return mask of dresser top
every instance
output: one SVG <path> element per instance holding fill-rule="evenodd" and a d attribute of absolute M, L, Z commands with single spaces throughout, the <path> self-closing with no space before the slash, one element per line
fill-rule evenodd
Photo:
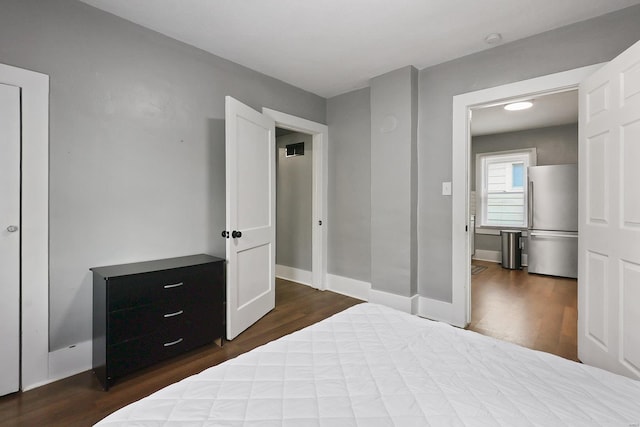
<path fill-rule="evenodd" d="M 172 269 L 191 266 L 211 263 L 223 261 L 223 259 L 204 254 L 195 255 L 164 259 L 142 262 L 90 268 L 90 270 L 105 278 L 110 278 Z"/>

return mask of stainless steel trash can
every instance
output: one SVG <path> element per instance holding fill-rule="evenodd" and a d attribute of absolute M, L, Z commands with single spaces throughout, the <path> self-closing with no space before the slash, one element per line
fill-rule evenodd
<path fill-rule="evenodd" d="M 500 233 L 501 238 L 502 260 L 501 267 L 508 269 L 522 269 L 521 257 L 522 253 L 521 242 L 521 238 L 522 234 L 521 231 L 509 230 L 502 230 Z"/>

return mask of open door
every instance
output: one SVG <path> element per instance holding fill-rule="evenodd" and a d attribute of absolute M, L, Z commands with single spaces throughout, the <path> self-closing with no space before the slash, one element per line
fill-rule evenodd
<path fill-rule="evenodd" d="M 226 221 L 227 293 L 227 339 L 231 340 L 275 307 L 275 124 L 274 120 L 228 96 L 225 98 L 226 114 Z"/>
<path fill-rule="evenodd" d="M 640 181 L 640 47 L 638 42 L 580 84 L 579 151 L 579 262 L 578 285 L 578 356 L 585 363 L 640 379 L 640 335 L 637 330 L 640 323 L 640 192 L 638 188 Z"/>

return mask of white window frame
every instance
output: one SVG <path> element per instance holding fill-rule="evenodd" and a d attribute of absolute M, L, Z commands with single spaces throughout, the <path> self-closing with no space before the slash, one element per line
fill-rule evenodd
<path fill-rule="evenodd" d="M 478 229 L 501 229 L 507 227 L 513 229 L 526 229 L 528 221 L 527 215 L 528 211 L 527 203 L 528 203 L 527 167 L 537 165 L 537 155 L 536 148 L 522 149 L 494 152 L 476 153 L 476 224 Z M 524 163 L 524 180 L 522 189 L 524 201 L 524 218 L 521 226 L 505 225 L 490 225 L 486 224 L 487 220 L 486 208 L 487 190 L 485 168 L 490 163 L 507 162 L 512 160 L 516 163 L 522 160 Z M 507 174 L 507 186 L 509 190 L 513 190 L 512 183 L 512 173 Z"/>

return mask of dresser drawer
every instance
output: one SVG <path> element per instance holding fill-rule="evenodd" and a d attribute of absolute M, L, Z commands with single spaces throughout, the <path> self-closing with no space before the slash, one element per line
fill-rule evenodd
<path fill-rule="evenodd" d="M 210 319 L 217 320 L 215 316 L 222 309 L 221 304 L 211 299 L 202 299 L 185 304 L 174 301 L 120 310 L 109 313 L 108 325 L 109 331 L 107 345 L 113 345 L 142 336 L 151 334 L 157 331 L 180 327 L 180 325 L 190 325 L 195 326 Z"/>
<path fill-rule="evenodd" d="M 165 329 L 159 330 L 147 335 L 126 341 L 108 347 L 107 352 L 108 377 L 118 377 L 133 371 L 150 365 L 160 361 L 183 353 L 189 350 L 212 342 L 216 337 L 210 327 L 214 322 L 210 319 L 198 319 L 201 317 L 205 317 L 201 311 L 196 311 L 194 315 L 195 319 L 189 319 L 185 318 L 183 322 L 175 322 Z"/>
<path fill-rule="evenodd" d="M 153 333 L 157 331 L 169 328 L 176 324 L 184 324 L 186 318 L 194 308 L 187 308 L 183 306 L 178 309 L 168 309 L 162 304 L 154 304 L 152 305 L 140 306 L 128 309 L 124 309 L 109 313 L 108 325 L 109 331 L 107 345 L 113 345 L 121 342 Z"/>
<path fill-rule="evenodd" d="M 194 267 L 177 269 L 168 271 L 156 272 L 116 278 L 111 280 L 109 284 L 109 290 L 108 311 L 121 310 L 127 308 L 171 301 L 179 305 L 187 302 L 204 298 L 210 298 L 214 296 L 216 287 L 221 285 L 212 280 L 212 271 L 216 266 L 203 265 Z"/>
<path fill-rule="evenodd" d="M 108 314 L 108 321 L 107 345 L 113 345 L 119 343 L 138 337 L 151 334 L 161 328 L 160 323 L 163 318 L 164 307 L 160 304 L 149 304 L 115 311 Z"/>
<path fill-rule="evenodd" d="M 167 346 L 168 347 L 182 348 L 185 343 L 181 333 L 174 331 L 158 331 L 158 332 L 121 343 L 107 348 L 107 374 L 109 379 L 124 375 L 141 368 L 151 365 L 164 359 Z"/>

